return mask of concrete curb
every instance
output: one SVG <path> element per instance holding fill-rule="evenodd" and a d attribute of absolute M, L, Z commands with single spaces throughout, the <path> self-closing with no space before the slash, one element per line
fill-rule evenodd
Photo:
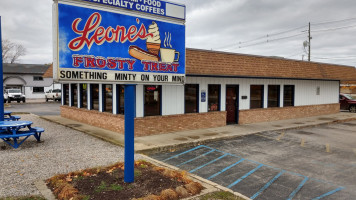
<path fill-rule="evenodd" d="M 165 151 L 180 150 L 180 149 L 192 147 L 206 144 L 212 142 L 224 140 L 235 139 L 241 137 L 248 136 L 246 135 L 260 134 L 269 131 L 284 131 L 300 129 L 305 128 L 315 127 L 319 126 L 326 125 L 341 123 L 356 120 L 356 116 L 355 118 L 351 118 L 340 120 L 335 120 L 330 122 L 326 122 L 307 125 L 299 125 L 294 127 L 284 128 L 276 128 L 272 130 L 267 130 L 248 133 L 242 135 L 222 136 L 217 137 L 208 139 L 204 139 L 192 141 L 189 141 L 185 143 L 174 144 L 170 145 L 164 145 L 152 147 L 151 148 L 141 149 L 135 151 L 136 153 L 147 154 L 157 153 L 160 152 Z"/>
<path fill-rule="evenodd" d="M 229 192 L 239 197 L 247 200 L 251 200 L 251 199 L 241 194 L 224 187 L 205 179 L 190 173 L 188 173 L 188 176 L 193 180 L 202 184 L 205 189 L 202 190 L 200 194 L 191 197 L 185 198 L 183 199 L 186 200 L 191 200 L 207 194 L 213 192 L 220 191 L 224 191 Z M 51 190 L 47 187 L 46 183 L 42 180 L 39 180 L 33 183 L 43 197 L 48 200 L 56 200 L 56 199 Z M 168 169 L 180 171 L 180 169 L 176 167 L 170 165 L 154 159 L 144 155 L 140 155 L 144 158 L 143 159 L 157 166 L 168 168 Z"/>
<path fill-rule="evenodd" d="M 56 199 L 51 190 L 47 187 L 46 183 L 42 180 L 39 180 L 35 182 L 34 183 L 36 187 L 45 199 L 50 200 L 56 200 Z"/>
<path fill-rule="evenodd" d="M 165 151 L 171 151 L 175 150 L 175 151 L 180 149 L 192 147 L 205 144 L 212 142 L 224 140 L 234 139 L 248 135 L 259 134 L 269 131 L 285 131 L 305 128 L 314 127 L 325 125 L 341 123 L 356 120 L 356 117 L 350 117 L 350 118 L 339 120 L 335 120 L 323 122 L 317 122 L 309 124 L 303 125 L 294 125 L 291 127 L 285 127 L 287 128 L 279 127 L 269 128 L 265 130 L 261 130 L 257 131 L 249 132 L 237 135 L 221 135 L 208 138 L 192 140 L 184 142 L 179 142 L 172 144 L 168 144 L 156 145 L 148 147 L 143 145 L 145 147 L 140 147 L 140 145 L 135 146 L 135 152 L 143 154 L 150 154 Z M 81 128 L 83 126 L 73 126 L 76 124 L 66 124 L 60 121 L 48 118 L 45 116 L 38 116 L 42 119 L 59 124 L 64 126 L 84 133 L 119 146 L 124 147 L 124 141 L 116 141 L 118 140 L 110 136 L 110 134 L 118 134 L 111 131 L 103 129 L 105 133 L 99 134 L 94 130 Z M 135 144 L 143 144 L 138 142 L 139 143 L 135 142 Z M 79 122 L 72 122 L 77 123 L 82 124 Z M 93 127 L 99 129 L 101 128 Z"/>
<path fill-rule="evenodd" d="M 232 190 L 217 184 L 211 181 L 205 179 L 196 175 L 189 173 L 188 172 L 188 176 L 193 180 L 201 183 L 206 189 L 205 189 L 199 194 L 195 196 L 186 198 L 183 200 L 188 200 L 198 198 L 196 197 L 202 196 L 209 193 L 217 191 L 224 191 L 229 192 L 235 195 L 236 196 L 243 198 L 247 200 L 251 200 L 251 199 L 237 192 L 232 191 Z M 147 156 L 143 155 L 140 156 L 142 156 L 144 160 L 148 161 L 158 166 L 160 166 L 173 170 L 181 171 L 182 170 L 176 167 L 157 160 Z"/>

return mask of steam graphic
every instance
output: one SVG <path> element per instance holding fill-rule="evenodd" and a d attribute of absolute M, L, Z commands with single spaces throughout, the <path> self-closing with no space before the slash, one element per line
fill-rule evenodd
<path fill-rule="evenodd" d="M 172 38 L 171 33 L 167 32 L 169 33 L 165 32 L 165 33 L 164 47 L 168 48 L 167 47 L 173 48 L 172 47 L 171 42 Z"/>

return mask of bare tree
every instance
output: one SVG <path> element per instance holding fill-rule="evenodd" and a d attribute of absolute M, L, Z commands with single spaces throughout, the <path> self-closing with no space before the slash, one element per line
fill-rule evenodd
<path fill-rule="evenodd" d="M 2 58 L 4 63 L 14 63 L 18 61 L 19 57 L 24 56 L 26 53 L 26 49 L 23 45 L 12 42 L 10 40 L 6 39 L 4 40 L 2 40 Z"/>

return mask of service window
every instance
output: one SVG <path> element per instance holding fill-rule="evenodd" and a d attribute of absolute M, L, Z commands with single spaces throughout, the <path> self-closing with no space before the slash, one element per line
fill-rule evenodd
<path fill-rule="evenodd" d="M 145 94 L 144 93 L 145 98 L 144 103 L 144 115 L 147 116 L 154 116 L 161 115 L 161 86 L 156 86 L 152 85 L 154 86 L 145 86 L 144 90 Z"/>
<path fill-rule="evenodd" d="M 219 85 L 208 85 L 208 110 L 209 112 L 216 111 L 220 111 L 220 104 L 221 90 L 221 86 Z"/>
<path fill-rule="evenodd" d="M 99 84 L 91 84 L 91 91 L 92 97 L 91 95 L 92 101 L 92 109 L 95 110 L 99 110 Z"/>
<path fill-rule="evenodd" d="M 78 103 L 78 89 L 77 84 L 71 84 L 72 92 L 72 94 L 73 104 L 71 104 L 75 107 L 77 107 Z"/>
<path fill-rule="evenodd" d="M 108 112 L 112 113 L 113 109 L 113 85 L 111 84 L 107 84 L 103 85 L 103 91 L 104 93 L 103 98 L 104 108 L 104 112 Z"/>
<path fill-rule="evenodd" d="M 117 85 L 118 89 L 117 90 L 118 94 L 118 98 L 117 98 L 119 102 L 118 103 L 118 114 L 124 114 L 124 101 L 125 97 L 124 96 L 124 92 L 125 88 L 124 85 Z"/>
<path fill-rule="evenodd" d="M 263 101 L 264 89 L 264 85 L 251 85 L 250 88 L 250 109 L 263 108 L 264 103 Z"/>
<path fill-rule="evenodd" d="M 69 84 L 63 84 L 63 90 L 64 98 L 63 96 L 64 100 L 63 105 L 69 105 Z"/>
<path fill-rule="evenodd" d="M 268 85 L 268 105 L 269 109 L 271 107 L 279 107 L 280 105 L 280 85 Z"/>
<path fill-rule="evenodd" d="M 87 84 L 80 84 L 81 96 L 81 106 L 79 107 L 83 108 L 87 108 L 87 104 L 88 106 L 87 101 L 88 103 L 87 94 Z"/>
<path fill-rule="evenodd" d="M 283 103 L 284 107 L 293 106 L 294 106 L 295 90 L 295 86 L 293 85 L 285 85 L 284 88 L 284 92 Z"/>
<path fill-rule="evenodd" d="M 186 84 L 185 87 L 185 113 L 197 113 L 198 111 L 199 93 L 199 85 L 197 84 Z"/>

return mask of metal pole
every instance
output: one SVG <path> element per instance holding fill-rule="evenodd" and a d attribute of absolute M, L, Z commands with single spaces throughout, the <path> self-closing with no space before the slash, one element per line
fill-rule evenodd
<path fill-rule="evenodd" d="M 0 121 L 4 121 L 4 98 L 3 94 L 4 96 L 3 79 L 3 68 L 2 51 L 2 41 L 1 24 L 1 15 L 0 17 L 0 51 L 1 55 L 0 60 L 0 74 L 1 78 L 0 85 L 0 101 L 2 104 L 2 106 L 0 106 Z"/>
<path fill-rule="evenodd" d="M 125 123 L 125 153 L 124 174 L 124 180 L 126 183 L 130 183 L 134 182 L 134 129 L 135 107 L 135 85 L 125 85 L 124 100 Z"/>
<path fill-rule="evenodd" d="M 311 49 L 311 42 L 310 44 L 311 40 L 311 32 L 310 28 L 311 30 L 311 25 L 309 21 L 309 29 L 308 34 L 309 32 L 308 40 L 309 38 L 309 42 L 308 45 L 309 43 L 308 48 L 308 60 L 310 63 L 310 59 L 311 51 L 310 53 Z"/>

